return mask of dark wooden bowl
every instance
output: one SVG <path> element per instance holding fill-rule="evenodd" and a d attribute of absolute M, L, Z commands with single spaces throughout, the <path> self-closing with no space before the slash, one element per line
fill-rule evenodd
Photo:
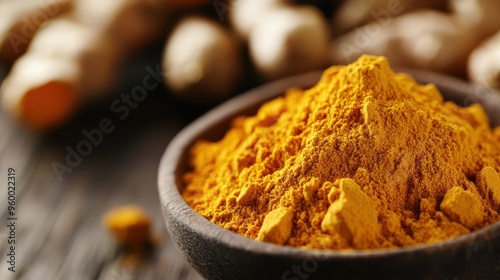
<path fill-rule="evenodd" d="M 398 249 L 361 251 L 333 251 L 307 250 L 258 242 L 231 232 L 207 220 L 188 206 L 180 195 L 180 191 L 184 188 L 181 176 L 189 167 L 187 163 L 187 151 L 196 139 L 219 140 L 228 128 L 230 120 L 235 116 L 253 114 L 263 102 L 280 95 L 289 87 L 310 87 L 318 81 L 321 72 L 313 72 L 281 80 L 256 88 L 217 107 L 195 121 L 179 133 L 169 145 L 162 159 L 159 170 L 159 191 L 164 217 L 172 239 L 188 261 L 207 279 L 259 279 L 287 279 L 291 280 L 308 279 L 427 279 L 453 280 L 474 279 L 500 279 L 500 222 L 467 235 L 450 240 L 429 245 L 422 245 Z M 409 72 L 419 83 L 435 83 L 446 98 L 462 105 L 478 102 L 484 105 L 494 125 L 500 125 L 500 97 L 496 92 L 449 77 L 438 74 L 405 69 L 400 72 Z"/>

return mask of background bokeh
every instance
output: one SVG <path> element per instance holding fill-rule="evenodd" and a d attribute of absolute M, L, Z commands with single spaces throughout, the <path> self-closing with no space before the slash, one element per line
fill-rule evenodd
<path fill-rule="evenodd" d="M 500 88 L 500 1 L 474 0 L 448 0 L 426 1 L 394 0 L 295 1 L 276 0 L 0 0 L 0 148 L 0 181 L 7 182 L 7 168 L 16 169 L 17 187 L 16 199 L 18 223 L 16 235 L 18 241 L 15 273 L 9 272 L 5 257 L 8 232 L 4 226 L 0 230 L 0 279 L 200 279 L 171 243 L 163 223 L 156 187 L 158 163 L 165 148 L 176 133 L 194 119 L 220 103 L 247 90 L 283 77 L 326 68 L 331 65 L 350 63 L 364 53 L 387 56 L 392 66 L 414 68 L 447 74 L 492 88 Z M 127 204 L 139 205 L 151 216 L 154 234 L 162 237 L 161 245 L 134 261 L 113 240 L 101 223 L 101 216 L 114 207 Z M 0 192 L 0 224 L 7 219 L 7 190 Z"/>

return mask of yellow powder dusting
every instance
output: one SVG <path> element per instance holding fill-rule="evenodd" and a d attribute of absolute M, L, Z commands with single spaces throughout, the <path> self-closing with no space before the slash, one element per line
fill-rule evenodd
<path fill-rule="evenodd" d="M 429 243 L 451 238 L 499 221 L 500 201 L 500 179 L 497 172 L 500 168 L 500 129 L 491 130 L 485 111 L 478 105 L 462 108 L 451 102 L 445 102 L 434 85 L 420 85 L 407 75 L 394 73 L 384 57 L 364 56 L 351 65 L 332 67 L 325 71 L 320 81 L 309 90 L 291 89 L 284 96 L 268 102 L 261 107 L 255 116 L 236 118 L 227 134 L 217 143 L 200 141 L 193 146 L 190 160 L 193 170 L 185 174 L 186 187 L 183 196 L 190 206 L 212 222 L 247 237 L 296 247 L 326 249 L 366 249 L 407 246 L 422 243 Z"/>

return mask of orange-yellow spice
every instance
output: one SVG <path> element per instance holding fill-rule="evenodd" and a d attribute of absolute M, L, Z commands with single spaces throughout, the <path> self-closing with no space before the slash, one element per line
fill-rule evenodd
<path fill-rule="evenodd" d="M 285 95 L 264 104 L 254 116 L 236 118 L 223 139 L 214 143 L 199 141 L 192 147 L 190 160 L 193 170 L 185 174 L 186 188 L 182 196 L 198 212 L 211 221 L 227 229 L 254 239 L 297 247 L 323 249 L 368 249 L 406 246 L 440 241 L 470 232 L 500 220 L 500 129 L 491 130 L 487 116 L 480 105 L 473 105 L 466 108 L 445 101 L 434 85 L 421 85 L 405 74 L 395 74 L 384 57 L 364 56 L 351 65 L 332 67 L 325 71 L 320 81 L 309 90 L 289 89 Z"/>
<path fill-rule="evenodd" d="M 111 233 L 119 244 L 135 251 L 141 251 L 145 245 L 151 243 L 151 222 L 149 216 L 139 207 L 132 205 L 127 205 L 115 208 L 114 208 L 105 214 L 102 219 L 102 222 Z"/>

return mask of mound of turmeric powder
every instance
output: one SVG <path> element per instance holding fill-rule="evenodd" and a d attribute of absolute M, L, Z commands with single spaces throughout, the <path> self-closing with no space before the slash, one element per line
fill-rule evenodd
<path fill-rule="evenodd" d="M 434 84 L 421 85 L 405 74 L 395 74 L 384 57 L 364 56 L 354 63 L 346 66 L 334 66 L 326 70 L 318 83 L 309 90 L 289 89 L 285 95 L 264 104 L 254 116 L 236 118 L 223 139 L 215 143 L 199 141 L 192 147 L 190 161 L 193 169 L 184 175 L 186 186 L 183 196 L 189 205 L 209 220 L 227 229 L 253 239 L 296 247 L 322 249 L 368 249 L 398 247 L 435 242 L 455 237 L 489 225 L 500 220 L 500 129 L 491 130 L 488 118 L 479 104 L 463 108 L 451 102 L 445 102 Z"/>

